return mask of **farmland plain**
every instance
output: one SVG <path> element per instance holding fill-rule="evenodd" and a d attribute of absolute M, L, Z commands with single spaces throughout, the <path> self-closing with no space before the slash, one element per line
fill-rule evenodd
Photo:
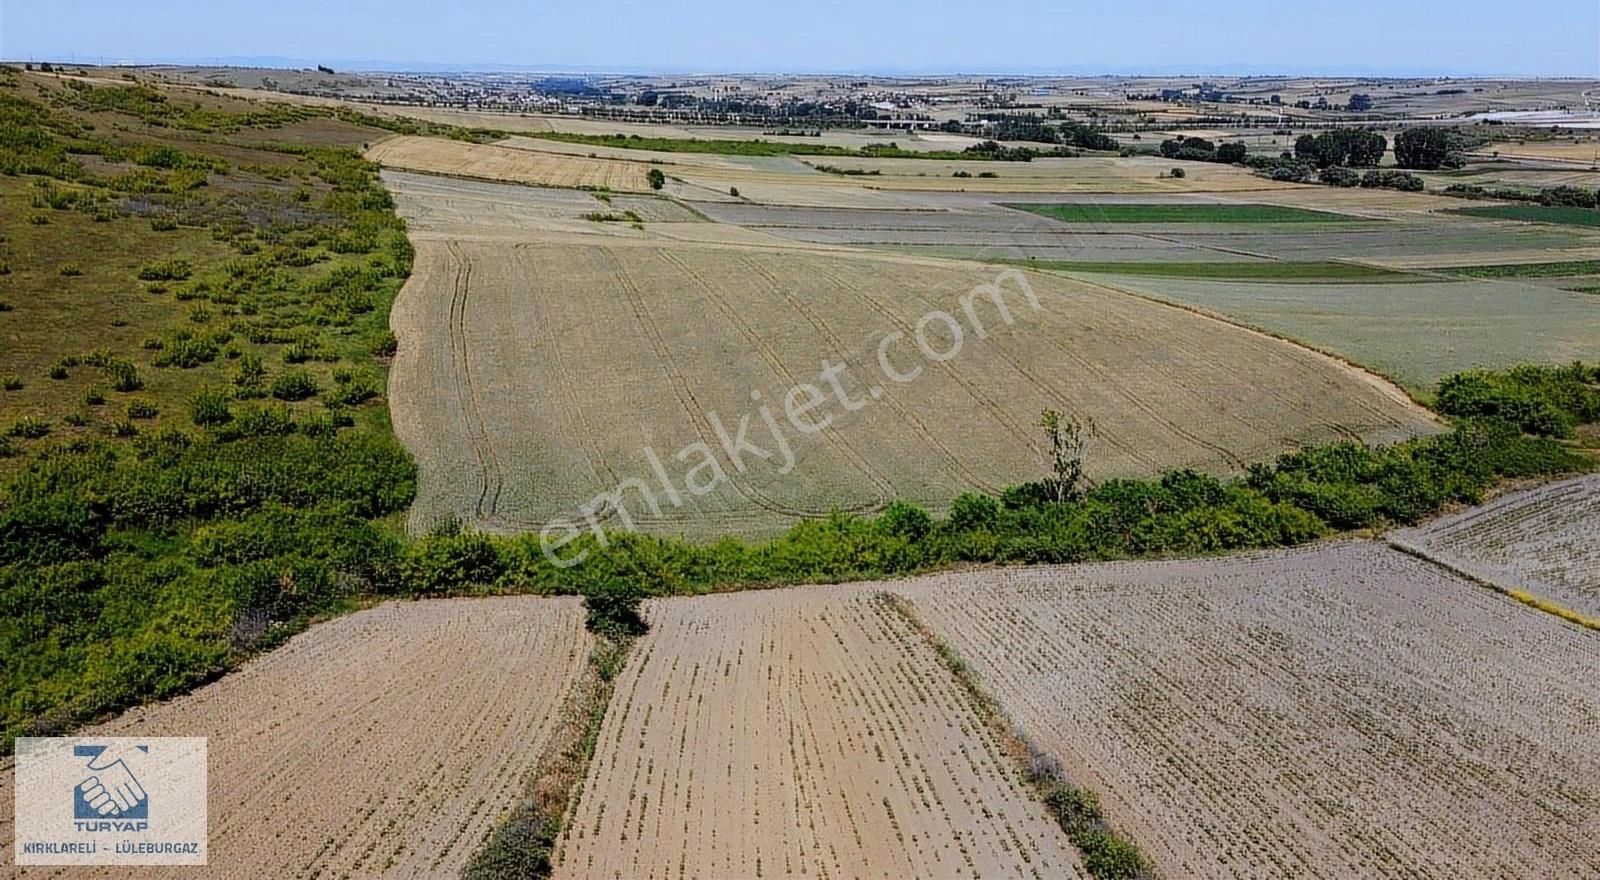
<path fill-rule="evenodd" d="M 933 651 L 908 624 L 869 592 L 815 588 L 661 601 L 651 607 L 652 628 L 621 675 L 554 874 L 559 878 L 788 877 L 1084 877 L 1075 854 Z"/>
<path fill-rule="evenodd" d="M 631 479 L 650 479 L 653 496 L 661 496 L 650 455 L 677 472 L 698 468 L 705 494 L 680 491 L 673 503 L 630 490 L 625 509 L 632 522 L 660 531 L 697 535 L 768 533 L 833 510 L 873 511 L 900 497 L 940 509 L 962 491 L 997 489 L 1037 473 L 1034 420 L 1046 406 L 1079 413 L 1102 425 L 1093 462 L 1096 476 L 1149 473 L 1173 465 L 1228 470 L 1303 442 L 1353 436 L 1385 441 L 1433 429 L 1433 420 L 1394 389 L 1321 355 L 1202 316 L 1060 277 L 1031 272 L 1004 282 L 1010 325 L 988 298 L 975 301 L 976 324 L 966 317 L 960 298 L 996 277 L 996 267 L 828 249 L 665 242 L 651 227 L 720 229 L 707 223 L 590 224 L 591 235 L 520 228 L 490 214 L 474 232 L 471 211 L 448 209 L 450 182 L 415 187 L 391 178 L 417 247 L 416 266 L 391 319 L 402 346 L 390 378 L 395 428 L 423 464 L 411 524 L 417 530 L 451 517 L 501 531 L 536 529 L 557 518 L 579 518 L 595 499 Z M 842 365 L 840 405 L 817 410 L 815 432 L 782 427 L 793 461 L 757 413 L 765 403 L 782 419 L 786 389 L 818 380 L 825 359 Z M 771 460 L 720 461 L 721 482 L 698 449 L 722 459 L 720 422 L 730 434 L 747 414 Z M 941 361 L 925 358 L 914 342 L 919 316 L 940 310 L 963 321 L 927 324 L 935 353 L 960 352 Z M 581 372 L 593 393 L 573 394 Z M 1039 308 L 1029 307 L 1021 282 L 1037 295 Z M 462 191 L 481 196 L 485 184 L 467 182 Z"/>
<path fill-rule="evenodd" d="M 1110 820 L 1137 840 L 1164 876 L 1189 878 L 1500 877 L 1581 878 L 1600 873 L 1600 832 L 1592 808 L 1600 794 L 1600 760 L 1590 748 L 1600 700 L 1592 679 L 1600 648 L 1595 636 L 1379 544 L 1351 541 L 1298 551 L 1203 561 L 1136 563 L 960 574 L 881 585 L 909 598 L 923 621 L 948 641 L 1034 743 L 1060 758 L 1070 779 L 1099 792 Z"/>
<path fill-rule="evenodd" d="M 1504 589 L 1520 591 L 1557 604 L 1593 620 L 1600 620 L 1600 517 L 1600 477 L 1591 475 L 1505 495 L 1493 502 L 1392 536 L 1395 543 Z"/>
<path fill-rule="evenodd" d="M 209 737 L 210 862 L 206 868 L 142 869 L 140 876 L 206 877 L 455 876 L 505 809 L 522 794 L 522 779 L 553 727 L 556 711 L 584 663 L 592 640 L 583 628 L 578 600 L 514 597 L 381 605 L 316 627 L 222 680 L 165 704 L 132 710 L 85 733 L 111 736 L 160 735 Z M 10 809 L 0 821 L 0 845 L 11 852 Z M 23 869 L 19 876 L 57 876 L 60 869 Z M 127 876 L 127 869 L 108 869 L 71 876 Z M 0 778 L 0 789 L 10 788 L 9 767 Z"/>

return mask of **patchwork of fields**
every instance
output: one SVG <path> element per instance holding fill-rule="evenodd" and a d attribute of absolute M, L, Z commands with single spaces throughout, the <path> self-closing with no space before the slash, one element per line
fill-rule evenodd
<path fill-rule="evenodd" d="M 1432 419 L 1392 389 L 1319 354 L 1197 315 L 1071 280 L 1032 273 L 1002 283 L 1009 324 L 991 299 L 975 299 L 970 317 L 960 299 L 997 276 L 993 267 L 858 253 L 663 243 L 635 230 L 553 238 L 502 226 L 500 216 L 478 217 L 495 239 L 481 240 L 435 204 L 441 192 L 394 181 L 418 246 L 415 271 L 393 313 L 402 348 L 391 378 L 395 428 L 422 462 L 414 529 L 452 517 L 495 530 L 528 530 L 593 509 L 651 529 L 696 535 L 768 532 L 833 510 L 872 511 L 902 497 L 940 510 L 961 491 L 998 489 L 1038 473 L 1034 420 L 1047 406 L 1081 414 L 1101 426 L 1091 465 L 1096 476 L 1149 473 L 1175 465 L 1228 470 L 1306 442 L 1354 435 L 1383 441 L 1433 429 Z M 831 401 L 806 420 L 786 419 L 789 388 L 810 384 Z M 771 455 L 737 458 L 724 440 L 742 420 L 754 425 L 747 435 Z M 841 366 L 836 392 L 819 375 L 828 363 Z M 594 501 L 635 480 L 624 501 Z M 660 474 L 671 472 L 677 495 L 663 490 Z M 443 241 L 427 224 L 445 218 Z M 919 324 L 935 358 L 917 344 Z M 921 322 L 935 310 L 951 319 Z"/>

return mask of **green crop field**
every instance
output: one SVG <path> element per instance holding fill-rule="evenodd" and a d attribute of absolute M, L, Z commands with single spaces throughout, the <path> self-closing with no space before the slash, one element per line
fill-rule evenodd
<path fill-rule="evenodd" d="M 1503 367 L 1523 361 L 1562 363 L 1589 356 L 1600 347 L 1600 328 L 1594 296 L 1514 281 L 1429 281 L 1409 284 L 1357 283 L 1235 283 L 1219 280 L 1177 279 L 1120 275 L 1104 277 L 1117 287 L 1234 318 L 1246 324 L 1334 353 L 1396 380 L 1419 395 L 1450 373 L 1481 367 Z"/>
<path fill-rule="evenodd" d="M 1456 209 L 1452 213 L 1484 218 L 1591 227 L 1600 227 L 1600 211 L 1590 208 L 1528 204 L 1513 205 L 1495 205 Z"/>
<path fill-rule="evenodd" d="M 1283 206 L 1252 204 L 1097 203 L 1052 203 L 1048 204 L 1014 203 L 1006 206 L 1069 223 L 1303 223 L 1362 222 L 1368 218 Z"/>

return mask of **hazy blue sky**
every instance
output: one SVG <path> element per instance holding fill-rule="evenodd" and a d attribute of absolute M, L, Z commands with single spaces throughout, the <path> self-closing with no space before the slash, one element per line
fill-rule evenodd
<path fill-rule="evenodd" d="M 200 61 L 277 58 L 345 64 L 578 67 L 603 70 L 988 72 L 993 71 L 1236 72 L 1295 71 L 1600 76 L 1600 4 L 1590 0 L 1348 0 L 1336 4 L 1283 0 L 1055 0 L 925 0 L 895 3 L 882 0 L 816 0 L 781 4 L 717 0 L 569 2 L 410 0 L 248 0 L 0 0 L 0 56 L 10 60 Z"/>

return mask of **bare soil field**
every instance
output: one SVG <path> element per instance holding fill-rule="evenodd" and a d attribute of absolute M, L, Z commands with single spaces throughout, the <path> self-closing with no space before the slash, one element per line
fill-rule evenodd
<path fill-rule="evenodd" d="M 1136 841 L 1167 878 L 1587 878 L 1600 875 L 1600 754 L 1591 748 L 1600 701 L 1593 674 L 1600 661 L 1600 638 L 1379 544 L 1353 541 L 1297 551 L 1200 561 L 1134 563 L 959 574 L 877 585 L 908 597 L 924 622 L 949 641 L 1033 742 L 1059 757 L 1069 778 L 1098 792 L 1111 822 Z"/>
<path fill-rule="evenodd" d="M 1392 542 L 1433 558 L 1470 575 L 1509 590 L 1522 591 L 1567 608 L 1593 620 L 1600 620 L 1600 476 L 1590 475 L 1503 496 L 1490 503 L 1392 536 Z"/>
<path fill-rule="evenodd" d="M 1083 414 L 1101 426 L 1090 458 L 1096 475 L 1145 474 L 1176 465 L 1227 471 L 1303 443 L 1352 435 L 1386 441 L 1433 429 L 1432 419 L 1398 392 L 1327 357 L 1212 319 L 1058 276 L 1027 274 L 1040 306 L 1032 309 L 1016 281 L 1006 282 L 1009 326 L 989 299 L 976 299 L 971 323 L 960 299 L 997 276 L 996 267 L 835 251 L 725 246 L 608 235 L 490 239 L 429 232 L 425 221 L 436 195 L 402 189 L 397 197 L 418 245 L 415 270 L 391 316 L 401 344 L 389 387 L 396 431 L 421 462 L 420 488 L 410 524 L 423 529 L 445 516 L 501 531 L 537 529 L 555 519 L 575 519 L 601 495 L 630 480 L 650 480 L 650 499 L 635 487 L 622 504 L 631 521 L 654 530 L 700 536 L 768 533 L 833 510 L 873 511 L 900 497 L 941 510 L 960 491 L 997 489 L 1040 473 L 1034 422 L 1045 407 Z M 785 416 L 789 390 L 809 382 L 831 402 L 802 422 L 820 431 L 798 431 Z M 770 458 L 733 457 L 716 424 L 731 436 L 744 417 Z M 949 353 L 960 331 L 962 348 L 942 361 L 925 358 L 915 341 L 919 318 L 937 310 L 952 317 L 923 325 L 931 352 Z M 825 359 L 844 366 L 837 393 L 818 377 Z M 661 463 L 678 495 L 664 493 L 652 455 Z M 684 492 L 694 466 L 705 493 Z M 758 414 L 769 405 L 777 433 Z"/>
<path fill-rule="evenodd" d="M 565 829 L 556 875 L 560 878 L 801 877 L 1056 878 L 1085 877 L 1068 840 L 1046 813 L 933 650 L 904 619 L 869 593 L 817 588 L 657 601 L 648 609 L 653 631 L 641 641 L 620 677 L 578 805 Z"/>
<path fill-rule="evenodd" d="M 136 876 L 215 877 L 455 876 L 502 813 L 522 792 L 522 775 L 534 762 L 590 646 L 577 599 L 512 598 L 391 603 L 321 624 L 215 683 L 165 704 L 134 709 L 85 733 L 121 736 L 142 734 L 209 737 L 210 864 L 206 868 L 140 869 Z M 12 852 L 10 808 L 0 818 L 0 847 Z M 23 869 L 19 876 L 57 876 L 66 868 Z M 10 767 L 0 777 L 0 799 L 9 805 Z M 130 870 L 106 868 L 98 876 L 129 876 Z"/>
<path fill-rule="evenodd" d="M 1453 372 L 1482 367 L 1502 368 L 1524 361 L 1562 363 L 1591 356 L 1600 346 L 1600 297 L 1509 279 L 1471 279 L 1409 283 L 1290 283 L 1215 281 L 1097 274 L 1095 281 L 1221 315 L 1332 352 L 1421 391 Z"/>
<path fill-rule="evenodd" d="M 606 188 L 619 191 L 648 192 L 646 176 L 649 166 L 645 163 L 559 155 L 437 138 L 410 136 L 396 136 L 374 144 L 365 154 L 368 159 L 390 168 L 554 187 Z"/>

